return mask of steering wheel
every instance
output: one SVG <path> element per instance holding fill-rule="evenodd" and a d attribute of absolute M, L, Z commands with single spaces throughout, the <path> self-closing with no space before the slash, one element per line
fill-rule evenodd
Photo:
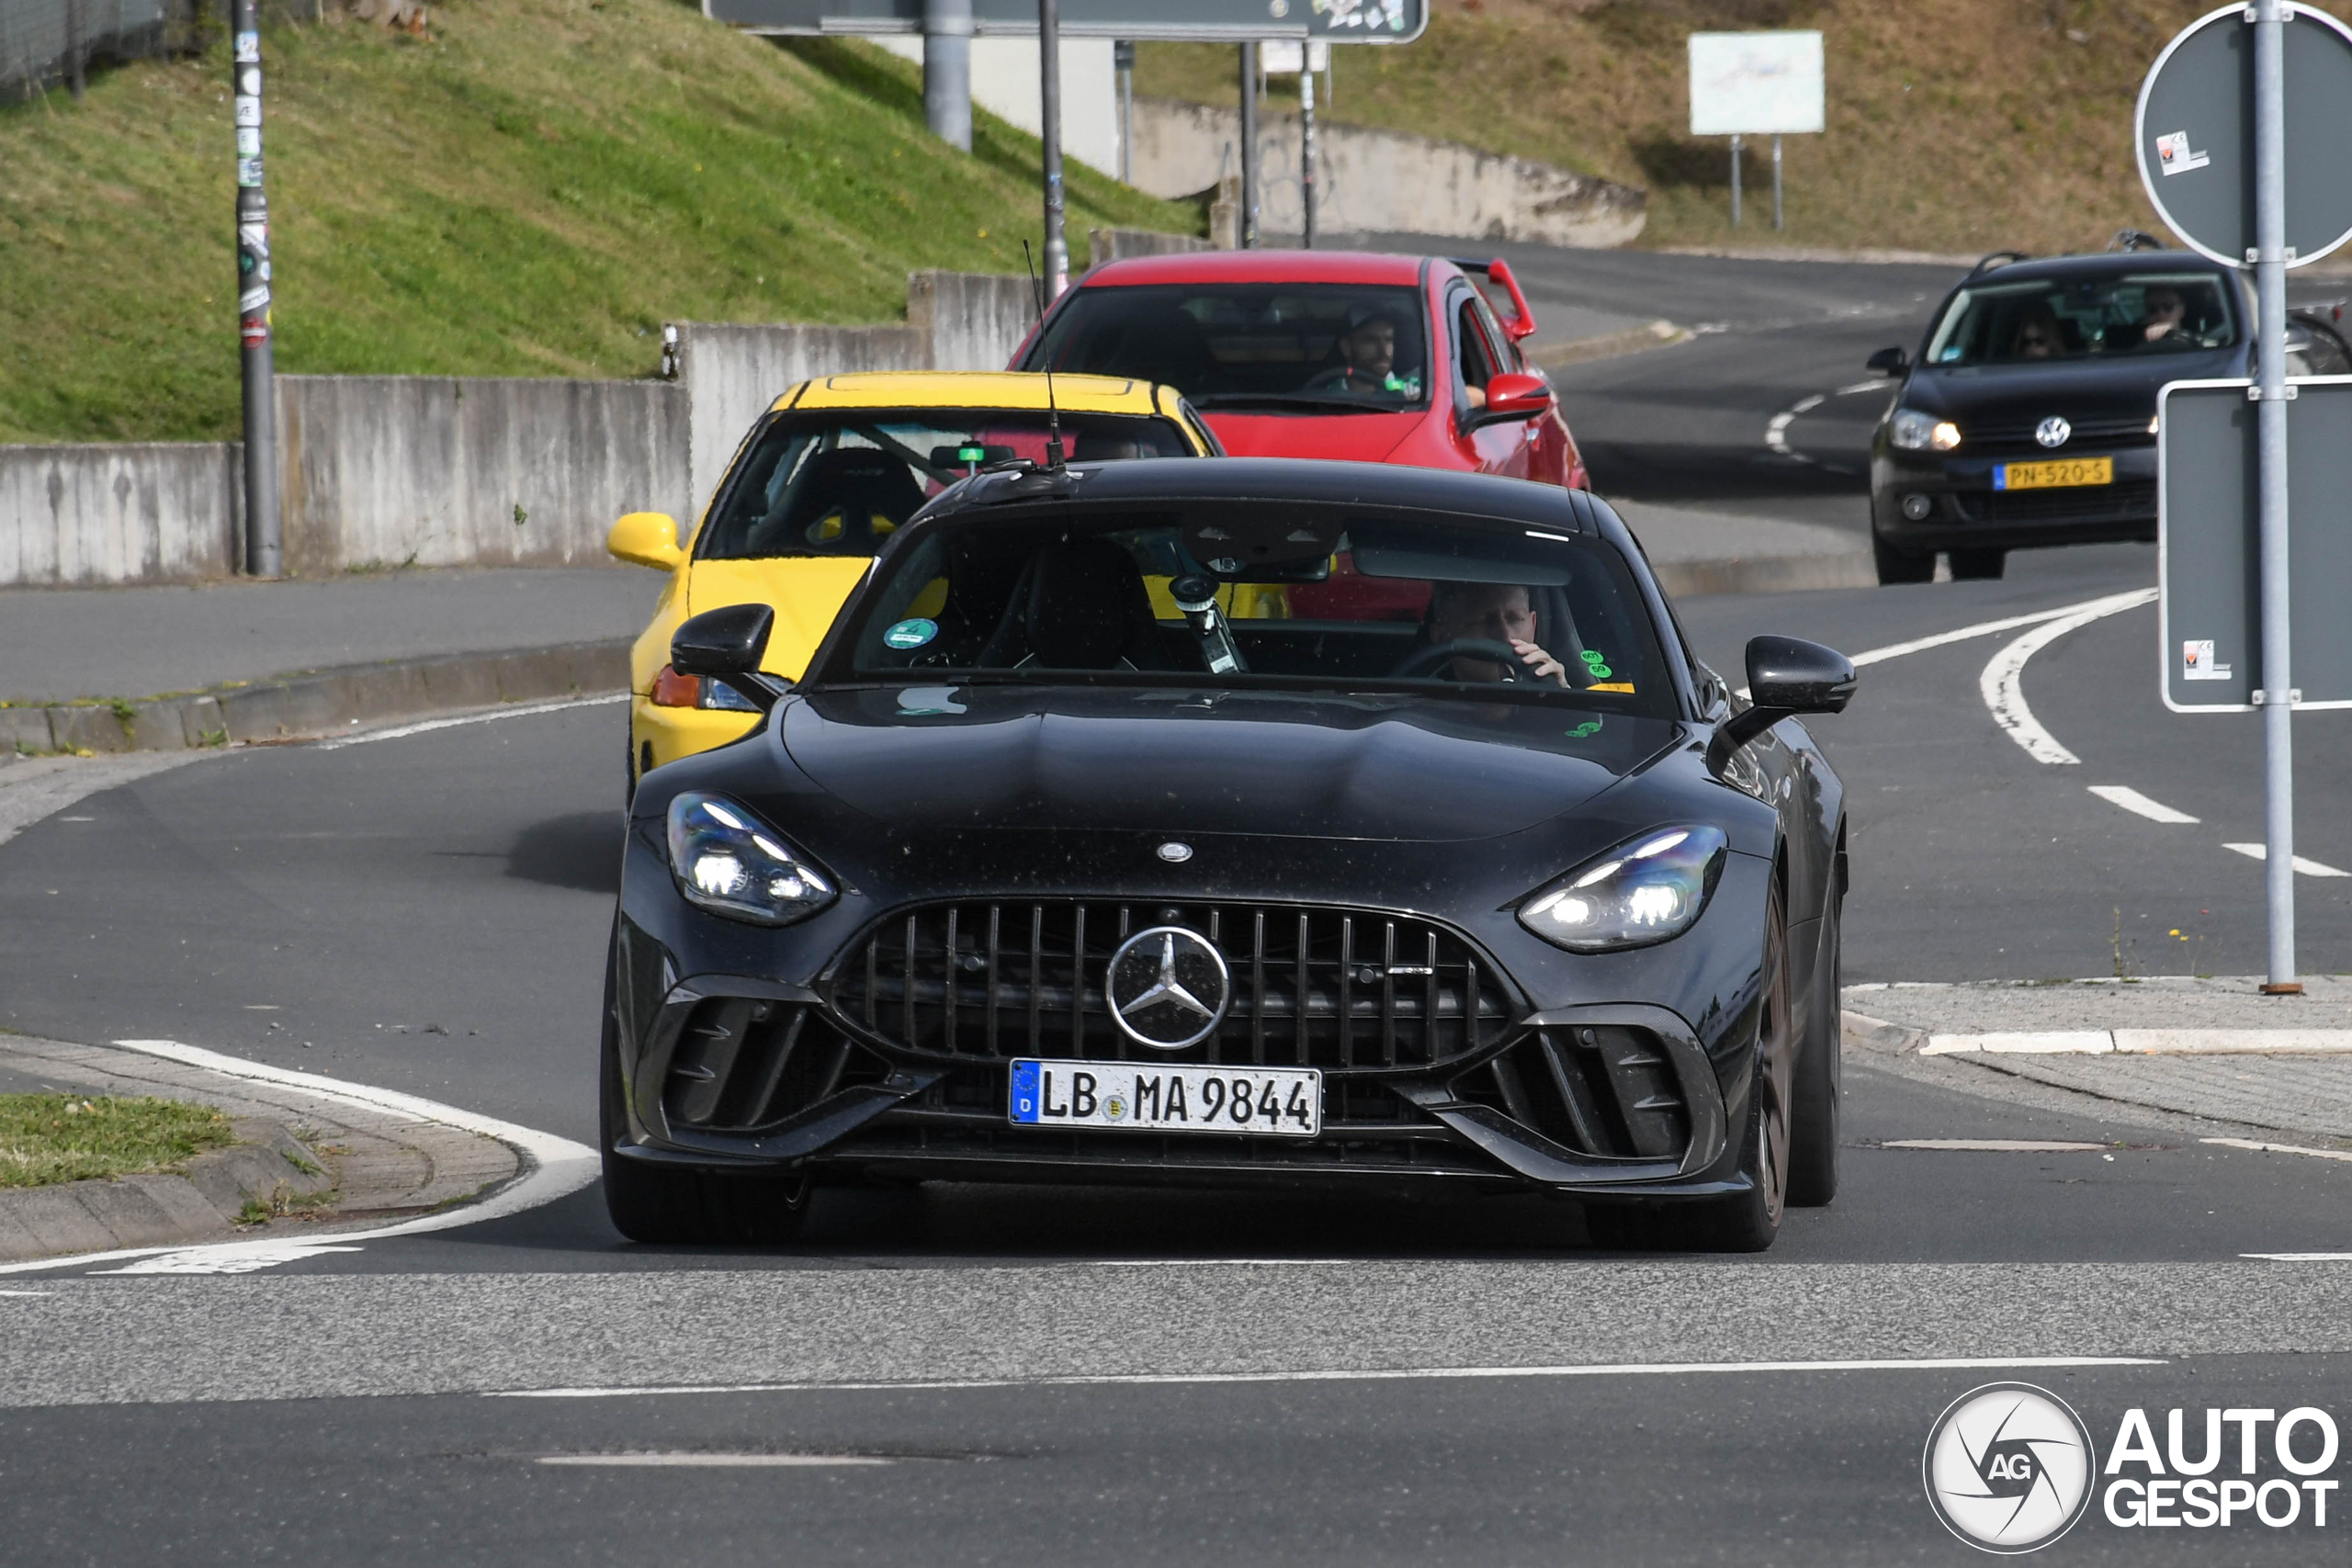
<path fill-rule="evenodd" d="M 1391 678 L 1400 679 L 1428 677 L 1454 658 L 1468 658 L 1498 663 L 1504 669 L 1503 681 L 1516 682 L 1531 678 L 1519 652 L 1506 642 L 1481 638 L 1458 638 L 1419 649 L 1401 662 L 1391 671 Z"/>

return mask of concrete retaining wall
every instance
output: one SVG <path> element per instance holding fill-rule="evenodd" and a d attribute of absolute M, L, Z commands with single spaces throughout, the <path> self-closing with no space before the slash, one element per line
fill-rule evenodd
<path fill-rule="evenodd" d="M 80 585 L 141 581 L 174 581 L 226 575 L 238 558 L 242 510 L 241 446 L 226 443 L 0 446 L 0 584 Z"/>
<path fill-rule="evenodd" d="M 1401 232 L 1600 249 L 1625 244 L 1639 234 L 1646 217 L 1645 191 L 1534 162 L 1404 133 L 1323 123 L 1318 128 L 1318 227 L 1322 232 Z M 1134 105 L 1134 184 L 1154 195 L 1171 199 L 1195 196 L 1238 171 L 1239 110 L 1164 99 L 1138 98 Z M 1260 232 L 1298 234 L 1303 227 L 1298 117 L 1272 115 L 1260 120 Z"/>

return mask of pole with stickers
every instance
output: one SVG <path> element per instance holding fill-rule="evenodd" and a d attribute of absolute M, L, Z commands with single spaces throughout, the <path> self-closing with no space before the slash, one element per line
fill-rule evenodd
<path fill-rule="evenodd" d="M 245 571 L 255 578 L 277 578 L 282 571 L 273 390 L 272 290 L 267 206 L 264 185 L 262 80 L 258 0 L 233 0 L 232 60 L 236 169 L 235 227 L 238 272 L 237 293 L 243 383 Z"/>
<path fill-rule="evenodd" d="M 2352 188 L 2338 151 L 2352 136 L 2352 29 L 2307 6 L 2264 0 L 2211 12 L 2176 36 L 2151 68 L 2135 109 L 2135 145 L 2144 189 L 2165 223 L 2192 251 L 2254 276 L 2252 377 L 2172 382 L 2158 393 L 2158 505 L 2161 696 L 2173 712 L 2260 711 L 2265 768 L 2266 994 L 2297 995 L 2294 878 L 2301 864 L 2293 853 L 2292 709 L 2352 704 L 2352 638 L 2336 606 L 2352 583 L 2352 556 L 2335 527 L 2314 526 L 2297 537 L 2289 524 L 2299 506 L 2316 520 L 2334 509 L 2326 487 L 2343 484 L 2352 389 L 2340 378 L 2289 378 L 2286 271 L 2317 260 L 2352 237 Z"/>

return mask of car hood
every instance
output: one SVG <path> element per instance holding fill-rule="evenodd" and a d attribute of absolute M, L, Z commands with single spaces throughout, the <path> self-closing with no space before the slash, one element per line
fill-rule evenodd
<path fill-rule="evenodd" d="M 1913 374 L 1901 400 L 1904 406 L 1956 418 L 1965 430 L 1970 416 L 2061 413 L 2074 419 L 2150 417 L 2154 413 L 2158 389 L 2175 379 L 2230 377 L 2238 362 L 2235 350 L 2221 349 L 2052 365 L 1977 367 L 1949 369 L 1923 367 Z"/>
<path fill-rule="evenodd" d="M 1218 411 L 1203 415 L 1229 457 L 1305 457 L 1374 462 L 1385 461 L 1429 417 L 1425 412 L 1389 413 L 1278 414 Z"/>
<path fill-rule="evenodd" d="M 809 693 L 784 709 L 781 739 L 793 761 L 819 787 L 855 811 L 899 828 L 1156 831 L 1369 840 L 1468 840 L 1516 833 L 1587 803 L 1679 738 L 1673 720 L 1597 715 L 1563 706 L 1406 697 L 980 685 Z"/>

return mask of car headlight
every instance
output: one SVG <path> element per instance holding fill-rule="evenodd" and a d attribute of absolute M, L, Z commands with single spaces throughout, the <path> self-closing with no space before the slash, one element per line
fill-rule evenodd
<path fill-rule="evenodd" d="M 837 893 L 831 878 L 740 804 L 718 795 L 687 791 L 672 800 L 667 818 L 667 840 L 671 866 L 682 895 L 691 903 L 713 913 L 762 925 L 783 926 L 812 915 L 833 902 Z"/>
<path fill-rule="evenodd" d="M 1600 952 L 1646 945 L 1676 937 L 1695 922 L 1720 877 L 1727 851 L 1727 836 L 1711 825 L 1659 829 L 1629 840 L 1537 893 L 1518 909 L 1519 921 L 1540 938 L 1573 952 Z"/>
<path fill-rule="evenodd" d="M 1895 411 L 1891 423 L 1890 438 L 1894 446 L 1908 450 L 1933 450 L 1944 453 L 1955 449 L 1961 443 L 1961 434 L 1956 424 L 1950 421 L 1939 421 L 1931 414 L 1910 409 Z"/>

